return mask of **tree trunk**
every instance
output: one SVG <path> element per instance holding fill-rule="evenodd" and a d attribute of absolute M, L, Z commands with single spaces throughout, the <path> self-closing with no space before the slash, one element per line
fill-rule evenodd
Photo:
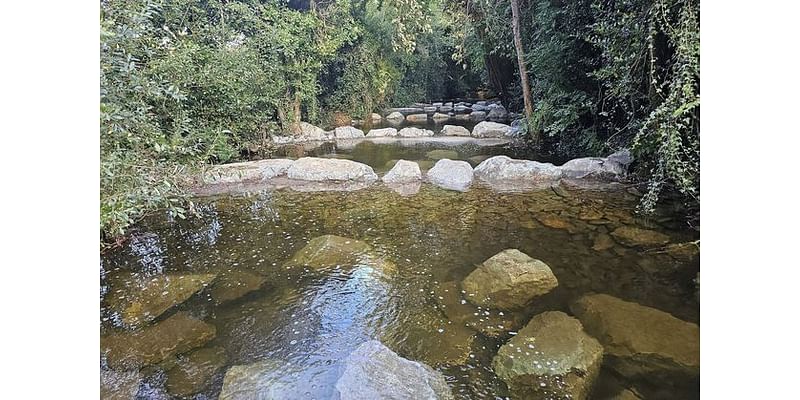
<path fill-rule="evenodd" d="M 516 51 L 520 78 L 523 94 L 525 113 L 526 117 L 530 120 L 532 118 L 533 110 L 533 106 L 527 72 L 527 70 L 524 59 L 524 52 L 522 44 L 519 19 L 520 17 L 519 0 L 511 0 L 512 16 L 514 43 Z"/>

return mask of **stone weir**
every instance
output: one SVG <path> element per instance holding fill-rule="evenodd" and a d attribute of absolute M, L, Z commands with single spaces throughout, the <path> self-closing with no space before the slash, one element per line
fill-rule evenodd
<path fill-rule="evenodd" d="M 433 184 L 443 189 L 464 192 L 477 183 L 497 191 L 522 191 L 547 189 L 565 180 L 582 184 L 614 184 L 625 180 L 627 167 L 633 161 L 628 150 L 623 150 L 604 158 L 596 157 L 572 159 L 561 166 L 529 160 L 513 159 L 502 155 L 488 158 L 473 168 L 468 162 L 443 158 L 423 174 L 422 169 L 415 161 L 399 160 L 390 171 L 380 178 L 369 165 L 349 160 L 326 158 L 304 157 L 296 160 L 286 159 L 271 159 L 214 166 L 202 174 L 192 192 L 199 196 L 229 193 L 245 193 L 286 188 L 299 191 L 350 191 L 364 189 L 378 184 L 379 180 L 389 188 L 404 196 L 415 195 L 423 183 Z"/>

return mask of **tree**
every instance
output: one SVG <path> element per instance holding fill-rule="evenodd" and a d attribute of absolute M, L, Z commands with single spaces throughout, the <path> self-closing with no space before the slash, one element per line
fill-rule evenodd
<path fill-rule="evenodd" d="M 512 22 L 514 41 L 519 69 L 520 81 L 522 87 L 524 103 L 524 108 L 526 117 L 529 121 L 533 116 L 533 107 L 530 88 L 528 80 L 527 69 L 525 63 L 524 51 L 521 38 L 520 27 L 520 17 L 519 0 L 511 0 L 512 18 Z M 532 139 L 536 140 L 535 133 L 531 131 Z"/>

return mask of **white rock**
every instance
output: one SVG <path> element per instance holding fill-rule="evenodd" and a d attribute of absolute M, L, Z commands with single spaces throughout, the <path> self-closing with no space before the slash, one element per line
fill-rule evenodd
<path fill-rule="evenodd" d="M 409 183 L 418 181 L 422 179 L 422 175 L 419 166 L 416 162 L 404 160 L 399 160 L 389 172 L 383 176 L 382 180 L 387 183 Z"/>
<path fill-rule="evenodd" d="M 441 135 L 452 136 L 470 136 L 469 130 L 462 126 L 454 125 L 444 125 L 441 131 Z"/>
<path fill-rule="evenodd" d="M 472 136 L 479 137 L 503 137 L 510 133 L 511 127 L 508 125 L 500 123 L 488 121 L 482 121 L 474 127 L 472 132 Z"/>
<path fill-rule="evenodd" d="M 405 127 L 398 132 L 398 136 L 403 137 L 420 137 L 433 136 L 433 131 L 425 129 L 413 127 Z"/>
<path fill-rule="evenodd" d="M 469 163 L 465 161 L 455 161 L 448 159 L 440 159 L 427 173 L 428 180 L 435 185 L 449 190 L 464 191 L 469 187 L 473 180 L 473 170 Z"/>

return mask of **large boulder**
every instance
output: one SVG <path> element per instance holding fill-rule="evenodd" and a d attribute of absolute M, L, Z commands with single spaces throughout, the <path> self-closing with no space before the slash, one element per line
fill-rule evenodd
<path fill-rule="evenodd" d="M 398 136 L 403 137 L 424 137 L 433 136 L 433 131 L 426 129 L 419 128 L 413 127 L 405 127 L 398 132 Z"/>
<path fill-rule="evenodd" d="M 475 169 L 475 174 L 476 178 L 490 184 L 518 184 L 523 185 L 535 183 L 549 182 L 558 181 L 561 177 L 561 172 L 559 168 L 549 163 L 541 163 L 536 161 L 513 159 L 507 156 L 502 155 L 492 157 L 480 163 Z"/>
<path fill-rule="evenodd" d="M 590 294 L 582 297 L 570 305 L 571 311 L 583 324 L 587 332 L 599 340 L 605 349 L 607 365 L 621 375 L 633 380 L 646 379 L 659 384 L 670 383 L 678 385 L 693 385 L 699 377 L 700 369 L 700 331 L 698 325 L 681 320 L 665 312 L 604 294 Z"/>
<path fill-rule="evenodd" d="M 619 163 L 602 158 L 594 157 L 585 157 L 571 160 L 565 163 L 561 168 L 564 177 L 577 179 L 586 178 L 592 178 L 606 180 L 619 180 L 625 175 L 626 171 L 625 167 Z"/>
<path fill-rule="evenodd" d="M 428 118 L 427 114 L 422 113 L 424 114 L 413 114 L 406 116 L 406 120 L 409 122 L 414 123 L 422 123 L 426 122 Z"/>
<path fill-rule="evenodd" d="M 219 165 L 212 167 L 203 174 L 203 182 L 209 184 L 221 184 L 247 182 L 257 182 L 283 175 L 286 173 L 293 160 L 285 159 L 269 159 L 263 160 L 226 164 Z"/>
<path fill-rule="evenodd" d="M 527 399 L 561 399 L 582 400 L 588 398 L 601 367 L 603 358 L 603 348 L 598 341 L 586 334 L 578 320 L 559 311 L 549 311 L 536 316 L 507 343 L 500 348 L 492 363 L 494 372 L 507 384 L 514 398 Z"/>
<path fill-rule="evenodd" d="M 470 131 L 463 126 L 453 125 L 444 125 L 441 130 L 441 134 L 447 136 L 470 136 Z"/>
<path fill-rule="evenodd" d="M 473 112 L 469 114 L 472 121 L 477 121 L 475 122 L 481 121 L 485 121 L 488 114 L 484 111 L 473 111 Z"/>
<path fill-rule="evenodd" d="M 350 126 L 340 126 L 335 129 L 334 133 L 336 139 L 345 139 L 362 138 L 365 136 L 363 131 L 354 127 Z"/>
<path fill-rule="evenodd" d="M 372 182 L 378 178 L 370 166 L 360 163 L 348 160 L 331 159 L 310 157 L 303 157 L 293 162 L 287 171 L 288 178 L 297 180 L 312 181 L 349 181 Z"/>
<path fill-rule="evenodd" d="M 123 324 L 127 326 L 137 326 L 153 320 L 171 308 L 184 302 L 195 293 L 207 286 L 218 276 L 214 274 L 165 274 L 153 276 L 137 273 L 121 271 L 109 274 L 107 281 L 110 289 L 105 298 L 110 310 L 118 314 Z"/>
<path fill-rule="evenodd" d="M 670 239 L 667 235 L 656 231 L 633 227 L 634 226 L 622 226 L 611 232 L 611 236 L 619 242 L 626 246 L 633 247 L 650 247 L 661 246 L 669 243 Z"/>
<path fill-rule="evenodd" d="M 536 297 L 546 294 L 558 286 L 558 281 L 547 264 L 515 249 L 506 249 L 485 261 L 462 281 L 462 287 L 467 293 L 467 299 L 474 304 L 485 307 L 507 310 L 519 309 L 525 306 Z"/>
<path fill-rule="evenodd" d="M 488 121 L 482 121 L 474 127 L 472 132 L 472 136 L 477 137 L 485 138 L 486 137 L 503 137 L 509 134 L 512 128 L 508 125 L 500 123 Z"/>
<path fill-rule="evenodd" d="M 493 121 L 501 121 L 508 120 L 509 114 L 505 108 L 501 104 L 491 108 L 486 118 Z"/>
<path fill-rule="evenodd" d="M 211 382 L 215 374 L 223 368 L 227 360 L 224 348 L 218 347 L 213 347 L 209 348 L 202 348 L 183 355 L 179 355 L 176 360 L 174 365 L 166 373 L 167 377 L 166 386 L 170 394 L 180 397 L 188 397 L 201 391 L 207 387 Z"/>
<path fill-rule="evenodd" d="M 216 330 L 214 326 L 192 317 L 183 312 L 179 312 L 159 323 L 136 331 L 111 333 L 100 338 L 101 353 L 105 354 L 109 367 L 116 369 L 137 369 L 146 365 L 155 364 L 175 355 L 180 354 L 203 345 L 214 338 L 216 334 Z"/>
<path fill-rule="evenodd" d="M 374 129 L 370 130 L 366 135 L 366 137 L 392 137 L 397 136 L 398 132 L 396 128 L 390 128 Z"/>
<path fill-rule="evenodd" d="M 332 132 L 327 132 L 321 128 L 307 122 L 302 121 L 299 125 L 300 134 L 295 137 L 295 141 L 321 141 L 328 140 L 332 138 Z"/>
<path fill-rule="evenodd" d="M 347 357 L 343 373 L 335 385 L 337 393 L 335 397 L 341 400 L 406 399 L 410 400 L 419 399 L 427 399 L 436 400 L 453 399 L 453 396 L 442 374 L 423 364 L 402 358 L 378 341 L 372 340 L 361 345 Z"/>
<path fill-rule="evenodd" d="M 423 178 L 419 166 L 416 162 L 404 160 L 398 160 L 389 172 L 383 176 L 382 180 L 387 183 L 398 183 L 400 184 L 418 182 Z"/>
<path fill-rule="evenodd" d="M 403 114 L 399 112 L 395 111 L 388 114 L 385 118 L 385 119 L 389 121 L 400 122 L 404 120 L 405 118 Z"/>
<path fill-rule="evenodd" d="M 426 175 L 429 182 L 445 189 L 460 191 L 465 191 L 471 184 L 473 180 L 473 170 L 470 164 L 465 161 L 455 161 L 448 159 L 441 159 L 429 170 Z"/>

